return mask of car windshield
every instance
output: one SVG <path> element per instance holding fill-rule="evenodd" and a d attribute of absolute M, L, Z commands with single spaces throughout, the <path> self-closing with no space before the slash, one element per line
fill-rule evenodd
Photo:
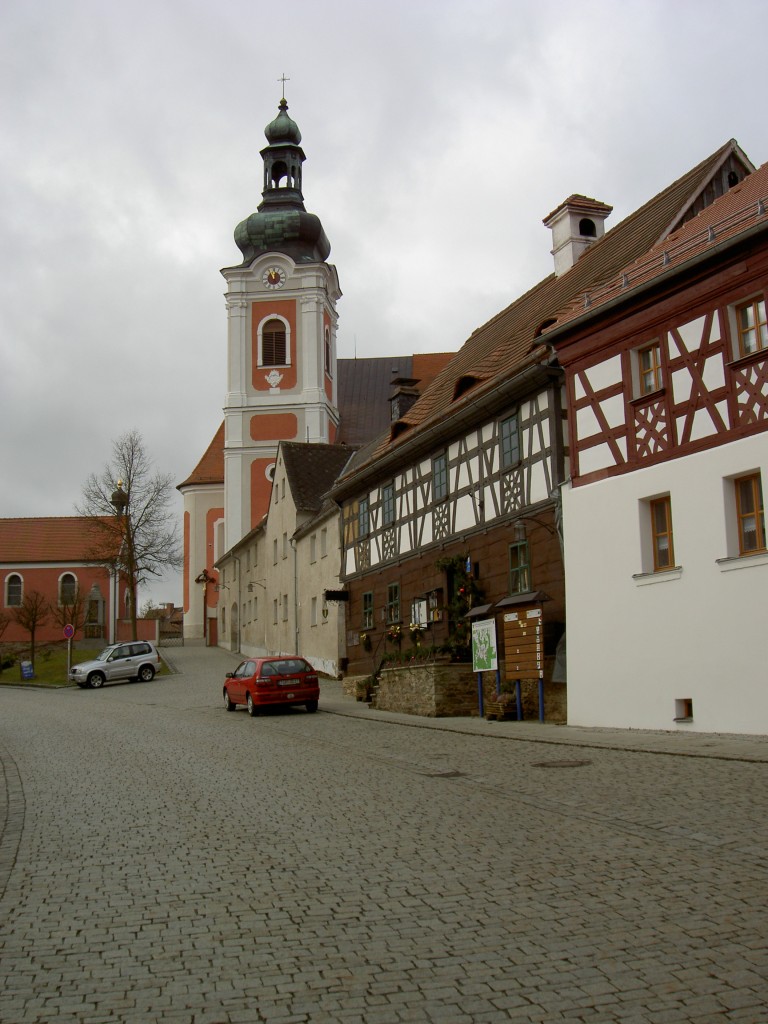
<path fill-rule="evenodd" d="M 114 648 L 112 647 L 108 647 L 99 654 L 95 660 L 100 661 L 107 661 Z"/>

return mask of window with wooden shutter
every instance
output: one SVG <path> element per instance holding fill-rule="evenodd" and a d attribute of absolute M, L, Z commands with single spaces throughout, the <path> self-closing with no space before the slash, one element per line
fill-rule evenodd
<path fill-rule="evenodd" d="M 262 331 L 261 362 L 262 366 L 279 366 L 286 365 L 286 333 L 285 326 L 281 320 L 271 319 L 265 323 Z"/>

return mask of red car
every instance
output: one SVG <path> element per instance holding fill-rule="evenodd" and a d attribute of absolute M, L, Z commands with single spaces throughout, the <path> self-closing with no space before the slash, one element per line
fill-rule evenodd
<path fill-rule="evenodd" d="M 304 705 L 308 712 L 317 712 L 319 697 L 319 682 L 317 673 L 304 658 L 290 656 L 277 656 L 247 660 L 241 663 L 235 671 L 226 674 L 223 690 L 224 705 L 227 711 L 234 711 L 240 705 L 246 704 L 250 716 L 255 716 L 262 707 L 278 705 Z"/>

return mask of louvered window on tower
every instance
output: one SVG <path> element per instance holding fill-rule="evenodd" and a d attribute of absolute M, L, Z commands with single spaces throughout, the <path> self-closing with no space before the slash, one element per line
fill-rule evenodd
<path fill-rule="evenodd" d="M 277 319 L 266 322 L 262 331 L 262 366 L 271 366 L 286 365 L 286 333 L 284 324 Z"/>

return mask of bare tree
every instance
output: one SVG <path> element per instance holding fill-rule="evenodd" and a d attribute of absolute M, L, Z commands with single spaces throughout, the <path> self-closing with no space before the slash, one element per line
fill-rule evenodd
<path fill-rule="evenodd" d="M 83 630 L 85 623 L 85 601 L 78 586 L 71 594 L 62 593 L 60 602 L 49 604 L 49 609 L 55 623 L 63 629 L 67 625 L 72 625 L 76 634 Z"/>
<path fill-rule="evenodd" d="M 180 569 L 183 558 L 177 523 L 170 508 L 174 487 L 171 475 L 154 471 L 140 434 L 135 430 L 126 433 L 113 442 L 111 463 L 106 465 L 100 475 L 91 474 L 84 484 L 81 504 L 75 508 L 78 514 L 92 520 L 97 541 L 91 558 L 121 574 L 127 582 L 130 606 L 132 637 L 136 640 L 137 589 L 154 577 L 160 577 L 167 568 Z"/>
<path fill-rule="evenodd" d="M 21 605 L 13 609 L 13 616 L 18 625 L 30 634 L 30 660 L 34 668 L 35 656 L 35 637 L 37 629 L 47 621 L 49 614 L 49 605 L 45 596 L 36 590 L 29 590 L 24 596 Z"/>
<path fill-rule="evenodd" d="M 0 639 L 1 639 L 11 621 L 10 617 L 5 613 L 0 611 Z M 2 673 L 3 667 L 3 660 L 2 649 L 0 649 L 0 674 Z"/>

